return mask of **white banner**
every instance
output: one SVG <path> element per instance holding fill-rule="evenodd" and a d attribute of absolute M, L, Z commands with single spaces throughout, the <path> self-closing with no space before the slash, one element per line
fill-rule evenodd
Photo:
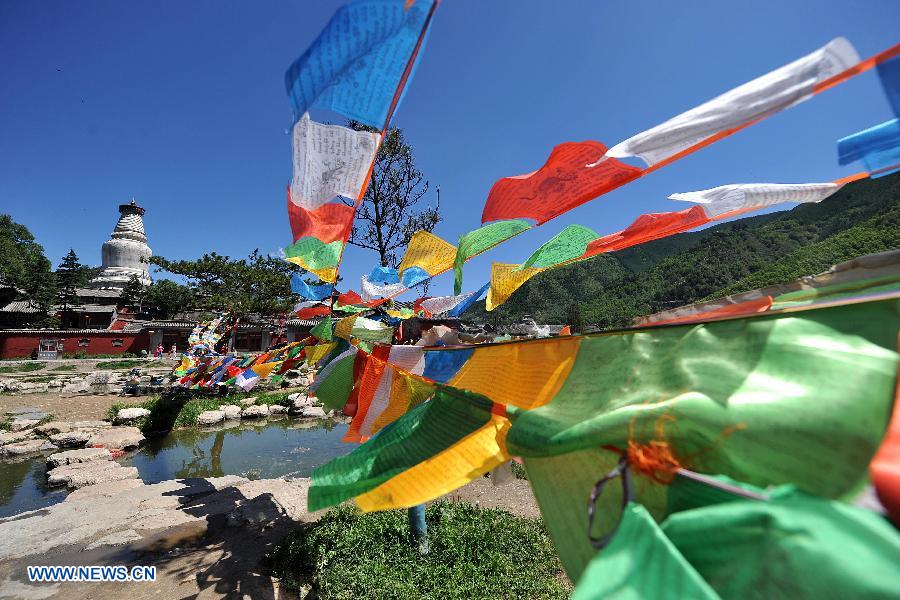
<path fill-rule="evenodd" d="M 746 124 L 804 101 L 812 94 L 815 85 L 859 63 L 859 56 L 848 40 L 838 37 L 822 48 L 802 58 L 747 83 L 618 144 L 607 151 L 606 156 L 619 158 L 636 156 L 651 166 L 716 134 Z"/>
<path fill-rule="evenodd" d="M 308 114 L 304 115 L 294 126 L 292 138 L 294 171 L 291 186 L 291 198 L 294 203 L 308 210 L 313 210 L 340 195 L 352 199 L 358 198 L 378 148 L 380 134 L 364 131 L 357 131 L 337 125 L 326 125 L 311 121 Z"/>
<path fill-rule="evenodd" d="M 705 190 L 672 194 L 668 199 L 692 202 L 701 204 L 708 218 L 713 219 L 728 212 L 747 209 L 755 209 L 788 202 L 807 203 L 817 203 L 827 198 L 844 186 L 833 183 L 783 184 L 757 183 L 755 184 L 731 184 Z"/>

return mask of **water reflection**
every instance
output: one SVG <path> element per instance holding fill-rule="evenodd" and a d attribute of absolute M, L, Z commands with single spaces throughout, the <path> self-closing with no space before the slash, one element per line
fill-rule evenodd
<path fill-rule="evenodd" d="M 340 442 L 348 426 L 330 419 L 311 421 L 284 417 L 247 421 L 230 421 L 216 427 L 173 431 L 161 438 L 150 439 L 139 452 L 121 459 L 123 465 L 137 467 L 141 479 L 148 484 L 173 479 L 238 475 L 253 479 L 287 476 L 306 477 L 317 467 L 333 458 L 350 452 L 356 445 Z M 42 508 L 64 500 L 67 491 L 47 488 L 46 481 L 46 454 L 27 456 L 15 461 L 0 460 L 0 517 L 7 517 L 24 511 Z"/>
<path fill-rule="evenodd" d="M 214 428 L 190 429 L 175 431 L 161 439 L 150 440 L 143 449 L 125 462 L 138 468 L 141 479 L 146 483 L 154 483 L 168 479 L 194 477 L 220 477 L 224 475 L 239 475 L 253 479 L 278 477 L 287 475 L 308 476 L 314 468 L 337 456 L 349 452 L 354 446 L 340 442 L 348 425 L 329 420 L 309 422 L 283 418 L 278 420 L 251 422 L 228 422 Z"/>

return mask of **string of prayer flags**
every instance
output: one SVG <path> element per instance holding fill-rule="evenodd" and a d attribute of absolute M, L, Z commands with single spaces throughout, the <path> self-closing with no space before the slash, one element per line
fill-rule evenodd
<path fill-rule="evenodd" d="M 725 321 L 455 348 L 426 348 L 423 378 L 437 382 L 432 399 L 418 404 L 349 455 L 334 460 L 313 472 L 308 508 L 315 511 L 351 498 L 365 511 L 410 507 L 447 493 L 516 455 L 522 456 L 546 523 L 570 578 L 576 581 L 596 553 L 588 538 L 585 503 L 596 483 L 623 456 L 637 478 L 633 497 L 658 518 L 664 518 L 675 499 L 670 485 L 680 467 L 705 474 L 720 474 L 761 487 L 789 484 L 830 499 L 854 492 L 865 480 L 867 467 L 884 434 L 892 404 L 898 363 L 896 333 L 900 320 L 897 286 L 892 296 L 873 301 L 865 297 L 837 305 L 826 304 Z M 621 497 L 611 493 L 598 498 L 599 515 L 619 514 Z M 381 350 L 382 369 L 392 368 Z M 616 520 L 603 521 L 607 531 Z"/>
<path fill-rule="evenodd" d="M 356 200 L 362 196 L 370 167 L 375 159 L 380 143 L 380 134 L 367 131 L 357 131 L 338 125 L 326 125 L 312 121 L 307 113 L 294 125 L 292 138 L 294 171 L 290 189 L 290 200 L 306 210 L 314 210 L 339 196 Z"/>
<path fill-rule="evenodd" d="M 639 157 L 650 167 L 672 158 L 698 144 L 727 134 L 808 99 L 817 91 L 817 86 L 858 64 L 860 58 L 852 45 L 845 38 L 836 38 L 823 47 L 789 64 L 731 90 L 707 102 L 626 140 L 609 149 L 605 156 L 614 158 Z"/>
<path fill-rule="evenodd" d="M 436 2 L 432 0 L 356 0 L 339 8 L 316 40 L 289 68 L 285 75 L 285 83 L 296 121 L 312 107 L 330 110 L 377 128 L 385 126 L 391 111 L 399 100 L 403 86 L 412 73 L 415 59 L 424 39 Z"/>
<path fill-rule="evenodd" d="M 524 218 L 534 219 L 539 225 L 565 212 L 639 177 L 643 171 L 614 159 L 603 159 L 608 147 L 599 142 L 587 141 L 562 143 L 554 148 L 545 164 L 538 170 L 527 174 L 499 179 L 491 188 L 483 211 L 482 222 Z"/>
<path fill-rule="evenodd" d="M 470 292 L 462 294 L 451 296 L 434 297 L 425 299 L 420 302 L 419 306 L 431 314 L 440 314 L 452 310 L 472 297 L 477 292 Z"/>
<path fill-rule="evenodd" d="M 798 184 L 729 184 L 710 189 L 670 195 L 669 199 L 693 202 L 698 205 L 681 211 L 642 214 L 624 230 L 600 237 L 591 229 L 578 225 L 570 225 L 539 248 L 522 265 L 499 263 L 492 264 L 490 288 L 486 305 L 486 310 L 491 311 L 508 300 L 512 294 L 530 279 L 546 269 L 555 268 L 601 254 L 622 249 L 690 230 L 709 223 L 767 207 L 788 202 L 809 203 L 820 202 L 842 189 L 845 179 L 837 182 Z"/>
<path fill-rule="evenodd" d="M 294 293 L 308 300 L 315 300 L 320 301 L 331 297 L 334 289 L 334 285 L 310 285 L 304 279 L 302 274 L 298 273 L 294 273 L 291 278 L 291 288 Z"/>
<path fill-rule="evenodd" d="M 900 119 L 896 118 L 889 121 L 838 140 L 839 164 L 844 165 L 858 160 L 862 161 L 873 178 L 890 174 L 900 170 Z"/>

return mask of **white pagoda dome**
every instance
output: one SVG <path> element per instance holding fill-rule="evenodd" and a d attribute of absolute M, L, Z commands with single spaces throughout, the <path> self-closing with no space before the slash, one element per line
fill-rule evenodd
<path fill-rule="evenodd" d="M 133 275 L 137 275 L 142 284 L 146 286 L 151 284 L 148 260 L 153 253 L 147 243 L 142 217 L 146 209 L 138 206 L 132 198 L 131 204 L 119 205 L 120 217 L 109 240 L 102 245 L 102 272 L 89 282 L 91 288 L 105 288 L 122 289 Z"/>

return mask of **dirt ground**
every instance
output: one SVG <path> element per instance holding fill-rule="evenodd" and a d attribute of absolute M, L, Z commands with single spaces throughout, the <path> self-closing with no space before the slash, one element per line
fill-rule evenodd
<path fill-rule="evenodd" d="M 0 395 L 0 415 L 15 408 L 30 407 L 37 408 L 54 416 L 55 420 L 65 421 L 96 420 L 104 419 L 110 406 L 117 402 L 129 400 L 115 394 L 68 396 L 63 396 L 56 392 L 47 393 L 37 393 L 13 395 Z"/>

